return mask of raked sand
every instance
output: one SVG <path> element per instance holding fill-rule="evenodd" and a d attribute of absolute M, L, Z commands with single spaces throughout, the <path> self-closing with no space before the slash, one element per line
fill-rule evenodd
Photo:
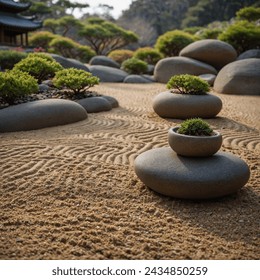
<path fill-rule="evenodd" d="M 165 85 L 159 84 L 140 85 L 107 83 L 95 87 L 96 92 L 116 97 L 120 103 L 120 108 L 107 112 L 89 115 L 88 119 L 74 124 L 32 131 L 0 134 L 0 176 L 1 194 L 0 259 L 260 259 L 259 221 L 260 205 L 259 200 L 260 188 L 259 184 L 260 124 L 260 97 L 252 96 L 217 95 L 223 100 L 223 108 L 218 118 L 207 120 L 211 125 L 222 133 L 224 139 L 221 150 L 233 153 L 247 162 L 251 171 L 251 177 L 247 185 L 234 195 L 210 201 L 186 201 L 162 196 L 150 190 L 136 176 L 133 169 L 133 162 L 136 156 L 149 149 L 167 146 L 167 132 L 169 128 L 179 123 L 179 120 L 162 119 L 152 111 L 152 97 L 165 89 Z"/>

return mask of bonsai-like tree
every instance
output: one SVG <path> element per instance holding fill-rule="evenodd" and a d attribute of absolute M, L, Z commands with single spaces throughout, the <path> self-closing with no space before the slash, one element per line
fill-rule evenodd
<path fill-rule="evenodd" d="M 180 127 L 177 131 L 179 134 L 183 134 L 193 136 L 211 136 L 213 132 L 213 130 L 208 123 L 199 118 L 191 118 L 193 119 L 189 119 L 183 122 Z"/>
<path fill-rule="evenodd" d="M 95 18 L 88 19 L 87 24 L 84 25 L 79 32 L 79 35 L 84 37 L 99 56 L 101 54 L 105 55 L 114 50 L 119 49 L 131 43 L 137 42 L 138 38 L 136 34 L 132 31 L 128 31 L 122 28 L 111 22 L 106 21 L 102 19 Z"/>
<path fill-rule="evenodd" d="M 168 81 L 167 86 L 168 89 L 175 90 L 180 93 L 183 94 L 200 95 L 204 94 L 209 91 L 209 84 L 205 81 L 198 77 L 193 75 L 186 74 L 184 75 L 176 75 L 174 76 Z"/>

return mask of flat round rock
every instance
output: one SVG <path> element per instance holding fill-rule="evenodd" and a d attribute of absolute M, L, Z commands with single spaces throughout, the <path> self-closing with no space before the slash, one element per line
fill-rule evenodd
<path fill-rule="evenodd" d="M 58 99 L 45 99 L 47 100 L 42 100 L 30 102 L 13 106 L 0 110 L 0 132 L 6 132 L 25 131 L 39 129 L 48 127 L 68 124 L 84 120 L 88 117 L 87 113 L 83 107 L 74 101 Z"/>
<path fill-rule="evenodd" d="M 246 163 L 238 157 L 230 153 L 218 152 L 213 156 L 205 158 L 182 157 L 177 155 L 171 148 L 165 147 L 150 150 L 143 153 L 137 157 L 134 163 L 135 172 L 141 181 L 153 190 L 161 194 L 177 198 L 188 199 L 207 199 L 220 197 L 234 193 L 248 182 L 250 176 L 250 172 Z"/>

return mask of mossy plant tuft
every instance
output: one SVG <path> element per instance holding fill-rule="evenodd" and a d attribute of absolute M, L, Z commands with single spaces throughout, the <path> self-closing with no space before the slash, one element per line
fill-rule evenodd
<path fill-rule="evenodd" d="M 197 95 L 201 95 L 206 94 L 209 90 L 209 84 L 205 81 L 198 77 L 193 75 L 186 74 L 184 75 L 176 75 L 170 78 L 170 79 L 167 84 L 167 88 L 171 90 L 177 90 L 178 93 L 184 94 Z"/>
<path fill-rule="evenodd" d="M 213 131 L 209 124 L 201 119 L 199 118 L 191 118 L 193 119 L 189 119 L 183 122 L 180 127 L 177 131 L 177 133 L 182 134 L 193 136 L 211 136 L 213 135 Z"/>

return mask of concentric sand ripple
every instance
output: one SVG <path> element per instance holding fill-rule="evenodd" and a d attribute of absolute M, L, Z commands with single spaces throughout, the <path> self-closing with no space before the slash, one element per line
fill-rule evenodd
<path fill-rule="evenodd" d="M 0 258 L 5 259 L 254 259 L 260 257 L 257 218 L 259 214 L 259 151 L 260 147 L 259 128 L 259 99 L 255 97 L 244 97 L 219 95 L 223 102 L 224 107 L 219 117 L 208 121 L 213 127 L 221 132 L 223 136 L 222 150 L 237 154 L 249 164 L 251 175 L 249 183 L 238 195 L 204 203 L 198 203 L 176 200 L 158 195 L 146 188 L 138 179 L 133 170 L 133 163 L 136 156 L 150 149 L 167 146 L 167 133 L 169 128 L 179 124 L 179 120 L 162 119 L 152 111 L 152 97 L 157 93 L 165 90 L 165 86 L 157 84 L 139 85 L 104 84 L 96 89 L 99 93 L 113 96 L 119 100 L 120 107 L 104 113 L 89 114 L 89 119 L 73 124 L 33 131 L 0 134 L 0 191 L 1 195 Z"/>

